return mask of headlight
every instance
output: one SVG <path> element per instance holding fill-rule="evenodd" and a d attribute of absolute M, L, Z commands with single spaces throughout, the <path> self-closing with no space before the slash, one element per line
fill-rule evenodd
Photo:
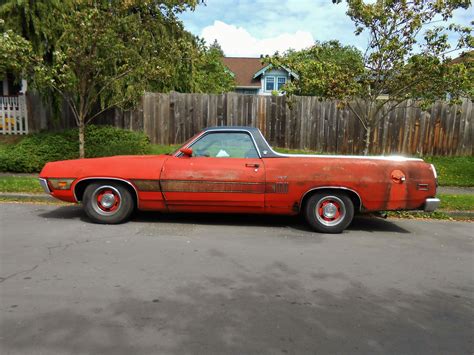
<path fill-rule="evenodd" d="M 55 178 L 53 179 L 48 179 L 48 183 L 51 188 L 55 190 L 66 190 L 70 189 L 72 182 L 76 179 L 72 178 L 68 178 L 64 179 L 59 178 Z"/>

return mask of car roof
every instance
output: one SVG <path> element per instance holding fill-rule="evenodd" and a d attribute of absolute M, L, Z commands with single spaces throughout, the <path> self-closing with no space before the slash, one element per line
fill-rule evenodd
<path fill-rule="evenodd" d="M 216 130 L 220 130 L 224 131 L 229 130 L 245 130 L 250 132 L 253 133 L 259 132 L 259 129 L 255 127 L 247 126 L 210 126 L 212 127 L 207 127 L 203 129 L 203 131 Z"/>

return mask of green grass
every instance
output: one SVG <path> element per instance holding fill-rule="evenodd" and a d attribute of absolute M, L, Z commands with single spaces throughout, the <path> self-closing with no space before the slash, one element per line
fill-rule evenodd
<path fill-rule="evenodd" d="M 455 195 L 441 194 L 437 196 L 441 201 L 440 210 L 456 211 L 474 211 L 474 195 Z"/>
<path fill-rule="evenodd" d="M 43 191 L 39 183 L 38 178 L 34 177 L 22 176 L 0 176 L 0 192 L 19 193 L 42 193 Z"/>
<path fill-rule="evenodd" d="M 167 154 L 172 153 L 178 149 L 181 145 L 163 145 L 153 144 L 152 143 L 150 153 L 148 153 L 154 155 Z"/>
<path fill-rule="evenodd" d="M 467 156 L 465 157 L 423 157 L 424 160 L 434 165 L 438 174 L 439 184 L 442 186 L 474 186 L 474 156 Z"/>

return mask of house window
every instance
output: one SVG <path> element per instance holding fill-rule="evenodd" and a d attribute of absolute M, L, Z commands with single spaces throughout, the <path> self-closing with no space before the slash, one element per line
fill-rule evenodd
<path fill-rule="evenodd" d="M 282 90 L 282 88 L 286 83 L 286 77 L 278 77 L 277 86 L 277 90 L 280 91 Z"/>
<path fill-rule="evenodd" d="M 273 91 L 275 88 L 275 78 L 273 77 L 266 77 L 266 85 L 265 90 L 268 91 Z"/>

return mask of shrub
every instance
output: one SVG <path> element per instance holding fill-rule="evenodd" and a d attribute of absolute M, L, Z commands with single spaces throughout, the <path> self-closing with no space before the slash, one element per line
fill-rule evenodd
<path fill-rule="evenodd" d="M 28 135 L 19 142 L 15 144 L 2 145 L 0 152 L 0 171 L 8 172 L 27 173 L 39 172 L 46 162 L 70 159 L 78 158 L 79 145 L 77 128 L 61 132 L 55 133 L 44 132 Z M 86 140 L 85 147 L 86 157 L 99 157 L 115 155 L 123 155 L 146 154 L 150 152 L 150 145 L 148 137 L 144 133 L 128 131 L 108 126 L 95 126 L 91 125 L 86 128 Z"/>
<path fill-rule="evenodd" d="M 86 142 L 85 149 L 86 157 L 98 157 L 118 155 L 131 155 L 148 154 L 151 149 L 149 138 L 144 133 L 125 130 L 109 126 L 97 126 L 89 125 L 86 130 Z"/>

